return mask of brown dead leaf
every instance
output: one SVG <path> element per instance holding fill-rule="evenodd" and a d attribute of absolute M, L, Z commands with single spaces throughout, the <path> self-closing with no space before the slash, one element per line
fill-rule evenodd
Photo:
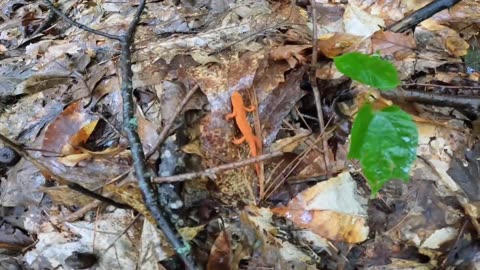
<path fill-rule="evenodd" d="M 211 250 L 206 269 L 209 270 L 225 269 L 226 270 L 231 269 L 230 265 L 232 258 L 232 252 L 230 242 L 228 235 L 225 231 L 221 231 L 214 243 Z"/>
<path fill-rule="evenodd" d="M 284 61 L 275 61 L 272 59 L 262 61 L 255 75 L 254 85 L 254 89 L 256 89 L 257 95 L 260 95 L 259 100 L 260 101 L 262 100 L 262 96 L 265 96 L 264 92 L 269 94 L 273 90 L 278 87 L 279 84 L 285 81 L 285 74 L 290 68 L 289 64 Z"/>
<path fill-rule="evenodd" d="M 332 33 L 334 34 L 329 34 L 319 37 L 318 44 L 318 48 L 326 57 L 331 58 L 342 54 L 355 45 L 361 42 L 362 38 L 358 36 L 344 33 Z"/>
<path fill-rule="evenodd" d="M 157 131 L 157 127 L 145 118 L 142 114 L 138 113 L 137 112 L 136 120 L 137 118 L 138 130 L 138 134 L 141 140 L 144 151 L 147 152 L 152 150 L 158 140 L 159 136 L 158 132 Z"/>
<path fill-rule="evenodd" d="M 444 10 L 434 15 L 432 19 L 442 24 L 448 25 L 456 22 L 461 23 L 467 23 L 474 24 L 480 22 L 480 8 L 477 0 L 463 0 L 456 4 L 452 7 Z"/>
<path fill-rule="evenodd" d="M 324 210 L 322 211 L 292 210 L 285 208 L 274 208 L 271 212 L 286 217 L 293 221 L 296 225 L 302 228 L 308 229 L 317 234 L 330 240 L 347 242 L 348 243 L 358 243 L 366 240 L 369 232 L 366 219 L 361 217 L 338 213 L 338 212 Z"/>
<path fill-rule="evenodd" d="M 420 24 L 415 33 L 416 38 L 420 42 L 425 46 L 444 50 L 448 51 L 453 56 L 457 57 L 466 56 L 469 46 L 467 42 L 463 40 L 457 32 L 450 28 L 439 24 L 432 19 L 427 19 Z M 421 30 L 425 31 L 427 32 L 422 32 Z"/>
<path fill-rule="evenodd" d="M 89 153 L 85 152 L 84 153 L 74 154 L 70 154 L 66 156 L 62 157 L 59 158 L 58 161 L 66 166 L 70 167 L 74 167 L 75 166 L 82 161 L 90 159 L 93 156 Z"/>
<path fill-rule="evenodd" d="M 274 60 L 286 60 L 291 68 L 294 68 L 298 64 L 302 64 L 306 63 L 307 60 L 303 53 L 301 52 L 305 53 L 305 49 L 312 47 L 308 45 L 284 45 L 286 46 L 282 46 L 274 48 L 270 51 L 270 57 Z"/>
<path fill-rule="evenodd" d="M 92 125 L 98 121 L 97 117 L 89 113 L 83 108 L 82 101 L 80 101 L 70 104 L 46 129 L 42 148 L 53 153 L 60 153 L 65 145 L 69 144 L 72 139 L 71 146 L 74 147 L 78 146 L 89 138 L 93 130 Z"/>
<path fill-rule="evenodd" d="M 336 177 L 324 182 L 319 183 L 297 195 L 286 207 L 279 207 L 272 209 L 272 212 L 283 216 L 291 220 L 299 227 L 308 229 L 317 234 L 328 239 L 338 241 L 343 241 L 349 243 L 356 243 L 364 241 L 368 236 L 369 229 L 366 219 L 365 199 L 357 195 L 356 184 L 349 173 L 343 173 Z"/>
<path fill-rule="evenodd" d="M 386 31 L 377 31 L 372 37 L 372 51 L 375 52 L 380 51 L 381 55 L 393 55 L 396 61 L 400 61 L 411 55 L 416 47 L 416 43 L 414 38 L 412 35 L 401 33 L 397 33 Z"/>
<path fill-rule="evenodd" d="M 282 124 L 284 118 L 293 108 L 300 98 L 302 98 L 304 94 L 300 87 L 300 86 L 305 70 L 304 66 L 289 73 L 286 77 L 285 82 L 279 84 L 277 88 L 268 95 L 259 93 L 260 97 L 267 95 L 262 101 L 258 108 L 260 120 L 262 127 L 263 138 L 266 145 L 269 145 L 275 138 Z"/>
<path fill-rule="evenodd" d="M 93 132 L 98 122 L 98 119 L 96 119 L 82 127 L 77 133 L 72 135 L 68 141 L 68 143 L 63 146 L 61 151 L 60 154 L 65 155 L 69 155 L 82 152 L 82 150 L 78 149 L 77 148 L 86 142 L 90 136 Z"/>

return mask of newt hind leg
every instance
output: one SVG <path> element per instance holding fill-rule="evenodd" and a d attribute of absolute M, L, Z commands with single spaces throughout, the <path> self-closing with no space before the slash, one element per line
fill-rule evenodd
<path fill-rule="evenodd" d="M 255 111 L 256 107 L 253 105 L 252 105 L 248 107 L 244 107 L 245 111 L 250 112 L 251 112 Z"/>
<path fill-rule="evenodd" d="M 238 145 L 243 143 L 244 141 L 245 143 L 246 138 L 247 137 L 243 136 L 237 139 L 234 138 L 232 141 L 235 145 Z"/>

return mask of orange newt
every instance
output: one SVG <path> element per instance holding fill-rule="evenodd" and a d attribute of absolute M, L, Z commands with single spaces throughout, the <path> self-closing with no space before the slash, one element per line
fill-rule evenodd
<path fill-rule="evenodd" d="M 235 121 L 240 131 L 243 136 L 241 138 L 233 140 L 233 143 L 237 145 L 241 144 L 246 141 L 249 145 L 251 157 L 256 157 L 260 154 L 262 146 L 260 139 L 254 135 L 253 131 L 247 119 L 247 112 L 252 112 L 255 110 L 255 106 L 245 107 L 242 97 L 239 93 L 235 91 L 231 97 L 232 106 L 233 110 L 232 113 L 226 115 L 226 120 L 229 120 L 235 117 Z M 256 173 L 259 175 L 260 169 L 258 164 L 255 164 Z"/>

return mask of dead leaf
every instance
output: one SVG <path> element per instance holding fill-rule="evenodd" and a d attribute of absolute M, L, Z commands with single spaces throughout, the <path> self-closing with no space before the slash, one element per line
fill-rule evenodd
<path fill-rule="evenodd" d="M 199 233 L 205 229 L 205 225 L 198 225 L 200 226 L 189 227 L 185 227 L 179 228 L 179 232 L 182 237 L 185 241 L 192 241 L 197 235 Z"/>
<path fill-rule="evenodd" d="M 214 243 L 211 250 L 206 269 L 209 270 L 224 269 L 226 270 L 231 269 L 230 264 L 232 257 L 232 253 L 230 244 L 230 240 L 228 236 L 225 231 L 221 231 Z"/>
<path fill-rule="evenodd" d="M 272 144 L 271 149 L 274 153 L 276 151 L 289 152 L 293 152 L 298 146 L 300 144 L 311 134 L 308 130 L 300 129 L 296 131 L 296 135 L 292 137 L 288 137 L 283 139 L 280 139 L 276 141 Z"/>
<path fill-rule="evenodd" d="M 305 49 L 306 49 L 310 47 L 309 45 L 302 45 L 304 46 L 296 45 L 284 45 L 286 46 L 282 46 L 274 48 L 270 51 L 270 57 L 274 60 L 286 60 L 289 64 L 290 68 L 294 68 L 298 64 L 303 64 L 307 61 L 306 57 L 301 53 L 305 51 Z"/>
<path fill-rule="evenodd" d="M 375 52 L 379 51 L 381 55 L 393 55 L 396 61 L 400 61 L 413 54 L 416 47 L 416 43 L 414 38 L 412 35 L 400 33 L 396 33 L 387 31 L 377 31 L 372 37 L 372 51 Z"/>
<path fill-rule="evenodd" d="M 53 153 L 60 153 L 65 145 L 69 144 L 73 137 L 72 148 L 87 140 L 93 130 L 92 125 L 94 126 L 98 120 L 97 117 L 89 113 L 83 108 L 82 101 L 74 102 L 69 106 L 48 126 L 46 130 L 42 148 Z"/>
<path fill-rule="evenodd" d="M 342 173 L 337 177 L 324 182 L 319 183 L 297 195 L 286 207 L 275 207 L 272 212 L 283 216 L 291 220 L 299 227 L 308 229 L 317 234 L 328 239 L 338 241 L 343 241 L 349 243 L 356 243 L 364 241 L 368 237 L 369 229 L 366 219 L 365 199 L 357 195 L 356 184 L 349 173 Z"/>
<path fill-rule="evenodd" d="M 383 19 L 379 17 L 370 14 L 352 4 L 348 4 L 345 10 L 343 21 L 345 29 L 345 33 L 354 35 L 364 37 L 370 36 L 379 30 L 380 30 L 380 27 L 386 27 Z"/>
<path fill-rule="evenodd" d="M 415 32 L 416 39 L 423 43 L 421 44 L 424 46 L 441 49 L 448 51 L 452 55 L 456 57 L 466 56 L 469 47 L 468 43 L 462 39 L 458 33 L 452 29 L 445 26 L 439 24 L 431 19 L 427 19 L 421 23 L 419 27 L 417 27 L 418 31 Z M 421 32 L 422 29 L 428 32 Z"/>
<path fill-rule="evenodd" d="M 331 58 L 335 57 L 342 54 L 355 45 L 360 43 L 363 39 L 360 37 L 355 35 L 343 33 L 333 33 L 320 36 L 317 43 L 318 44 L 318 48 L 326 57 Z"/>

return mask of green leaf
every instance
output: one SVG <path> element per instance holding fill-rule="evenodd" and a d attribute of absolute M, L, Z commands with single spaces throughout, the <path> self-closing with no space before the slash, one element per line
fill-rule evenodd
<path fill-rule="evenodd" d="M 367 85 L 383 90 L 390 90 L 398 86 L 400 83 L 399 77 L 397 71 L 393 65 L 389 62 L 380 58 L 379 56 L 371 56 L 356 52 L 348 53 L 334 58 L 334 63 L 339 71 L 352 79 Z"/>
<path fill-rule="evenodd" d="M 376 194 L 387 181 L 394 179 L 401 179 L 405 181 L 409 181 L 409 174 L 412 164 L 416 158 L 416 150 L 418 142 L 418 131 L 416 125 L 408 114 L 396 106 L 391 106 L 379 111 L 373 111 L 371 104 L 366 104 L 359 111 L 353 125 L 351 135 L 351 144 L 348 157 L 359 159 L 365 176 L 372 190 L 372 195 Z"/>

